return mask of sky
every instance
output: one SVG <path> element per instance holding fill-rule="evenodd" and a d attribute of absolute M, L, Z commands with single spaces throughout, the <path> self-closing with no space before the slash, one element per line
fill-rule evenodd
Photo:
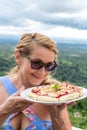
<path fill-rule="evenodd" d="M 24 33 L 28 33 L 37 32 L 44 34 L 51 37 L 59 37 L 72 38 L 87 39 L 87 0 L 0 0 L 0 35 L 3 34 L 15 34 L 20 35 Z"/>

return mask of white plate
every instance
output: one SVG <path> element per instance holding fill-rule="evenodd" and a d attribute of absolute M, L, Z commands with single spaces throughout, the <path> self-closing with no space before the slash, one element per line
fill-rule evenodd
<path fill-rule="evenodd" d="M 32 102 L 40 103 L 49 105 L 54 104 L 58 104 L 59 105 L 64 103 L 68 104 L 72 102 L 77 101 L 83 99 L 87 97 L 87 89 L 85 88 L 79 87 L 83 89 L 83 96 L 80 97 L 75 99 L 61 102 L 52 102 L 38 101 L 33 99 L 29 97 L 27 96 L 29 95 L 27 95 L 29 91 L 31 91 L 32 88 L 29 88 L 21 92 L 20 96 L 23 98 Z"/>

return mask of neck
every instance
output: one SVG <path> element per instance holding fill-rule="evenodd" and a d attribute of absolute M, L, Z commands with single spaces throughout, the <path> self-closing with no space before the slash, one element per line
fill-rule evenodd
<path fill-rule="evenodd" d="M 27 81 L 26 82 L 26 78 L 21 75 L 17 73 L 18 74 L 13 74 L 8 76 L 8 77 L 11 81 L 16 87 L 18 90 L 22 87 L 20 86 L 24 86 L 25 88 L 26 89 L 34 86 Z"/>

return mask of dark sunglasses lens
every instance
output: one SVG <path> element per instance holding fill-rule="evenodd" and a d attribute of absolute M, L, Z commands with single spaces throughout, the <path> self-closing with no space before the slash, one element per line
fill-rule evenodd
<path fill-rule="evenodd" d="M 39 68 L 43 67 L 43 63 L 40 61 L 31 61 L 31 68 L 34 69 L 41 69 Z"/>
<path fill-rule="evenodd" d="M 53 62 L 45 64 L 41 61 L 37 60 L 35 61 L 31 61 L 31 68 L 34 69 L 39 69 L 43 67 L 44 66 L 46 71 L 50 71 L 54 70 L 57 66 L 56 62 L 53 63 Z"/>
<path fill-rule="evenodd" d="M 50 71 L 54 70 L 57 66 L 57 64 L 55 63 L 48 63 L 45 67 L 46 71 Z"/>

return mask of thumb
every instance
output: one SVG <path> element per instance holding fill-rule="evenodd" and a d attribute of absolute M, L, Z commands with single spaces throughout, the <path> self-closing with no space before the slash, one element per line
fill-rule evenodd
<path fill-rule="evenodd" d="M 14 92 L 13 96 L 20 96 L 20 93 L 25 90 L 25 87 L 23 86 L 22 85 L 21 89 L 19 89 L 15 94 Z"/>

